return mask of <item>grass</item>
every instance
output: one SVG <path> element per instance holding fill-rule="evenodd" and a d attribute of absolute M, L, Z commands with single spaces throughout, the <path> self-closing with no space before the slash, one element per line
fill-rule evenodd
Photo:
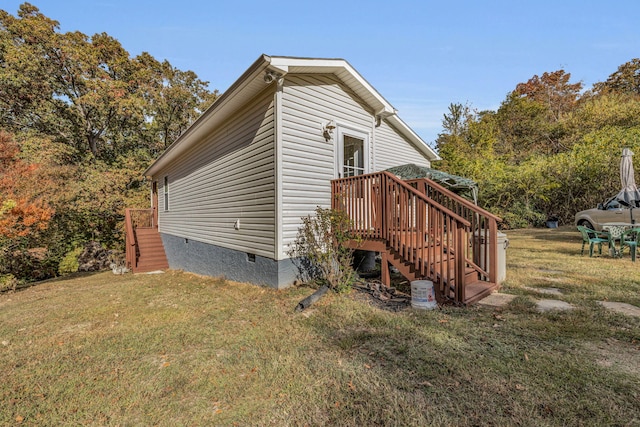
<path fill-rule="evenodd" d="M 197 425 L 278 426 L 331 425 L 350 426 L 499 425 L 510 426 L 601 425 L 640 426 L 640 319 L 606 311 L 595 302 L 606 299 L 640 305 L 640 261 L 634 264 L 628 259 L 580 256 L 580 237 L 573 229 L 509 231 L 508 275 L 502 291 L 519 295 L 504 309 L 446 307 L 432 311 L 407 310 L 395 313 L 379 309 L 351 296 L 329 294 L 304 313 L 294 313 L 294 306 L 312 291 L 306 287 L 279 291 L 178 272 L 154 275 L 83 274 L 45 282 L 19 292 L 0 294 L 0 425 L 149 425 L 168 426 Z M 559 287 L 563 299 L 577 308 L 570 312 L 540 314 L 534 308 L 533 299 L 543 297 L 534 288 Z"/>

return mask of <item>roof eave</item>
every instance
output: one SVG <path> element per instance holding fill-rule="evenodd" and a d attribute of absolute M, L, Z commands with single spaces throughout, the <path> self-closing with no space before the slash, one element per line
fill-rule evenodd
<path fill-rule="evenodd" d="M 262 74 L 267 68 L 285 75 L 289 73 L 330 73 L 334 74 L 355 91 L 373 110 L 376 116 L 388 120 L 421 151 L 431 160 L 441 160 L 436 152 L 430 147 L 407 125 L 398 117 L 396 109 L 344 59 L 320 59 L 270 56 L 262 54 L 181 136 L 179 137 L 145 170 L 144 176 L 152 176 L 169 163 L 184 153 L 205 135 L 223 121 L 238 106 L 233 104 L 241 101 L 240 94 L 245 91 L 255 91 L 258 86 L 251 84 L 259 78 L 261 83 L 264 77 Z"/>
<path fill-rule="evenodd" d="M 245 89 L 247 85 L 259 76 L 267 67 L 269 63 L 269 57 L 263 54 L 202 114 L 199 118 L 166 149 L 144 172 L 144 176 L 151 176 L 168 163 L 179 156 L 192 146 L 197 140 L 194 136 L 214 126 L 214 118 L 217 113 L 222 110 L 241 92 Z M 189 140 L 194 141 L 189 144 Z"/>

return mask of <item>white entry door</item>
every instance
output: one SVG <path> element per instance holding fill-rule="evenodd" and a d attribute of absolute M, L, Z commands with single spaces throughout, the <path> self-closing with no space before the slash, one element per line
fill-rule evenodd
<path fill-rule="evenodd" d="M 339 178 L 350 177 L 368 173 L 368 136 L 366 133 L 352 130 L 347 128 L 338 128 L 338 159 L 337 170 Z"/>

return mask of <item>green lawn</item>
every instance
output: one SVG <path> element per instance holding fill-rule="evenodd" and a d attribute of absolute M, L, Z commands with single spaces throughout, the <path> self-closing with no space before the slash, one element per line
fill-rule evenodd
<path fill-rule="evenodd" d="M 204 425 L 271 426 L 338 425 L 342 426 L 589 425 L 640 426 L 640 319 L 605 311 L 596 300 L 622 301 L 640 306 L 640 263 L 625 259 L 579 256 L 581 238 L 574 229 L 509 231 L 508 275 L 502 291 L 519 296 L 505 309 L 447 307 L 432 311 L 408 310 L 393 312 L 378 309 L 351 295 L 328 295 L 302 314 L 293 311 L 298 301 L 312 292 L 308 287 L 279 291 L 176 272 L 164 274 L 115 276 L 111 273 L 70 276 L 0 296 L 0 425 L 120 425 L 199 426 Z M 575 305 L 576 311 L 541 314 L 535 311 L 533 297 L 545 297 L 527 288 L 550 287 L 562 289 L 561 299 Z"/>

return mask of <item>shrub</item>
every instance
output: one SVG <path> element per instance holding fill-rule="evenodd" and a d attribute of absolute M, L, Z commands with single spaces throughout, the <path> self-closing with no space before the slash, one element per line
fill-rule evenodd
<path fill-rule="evenodd" d="M 341 292 L 349 289 L 356 276 L 355 272 L 352 267 L 353 254 L 354 250 L 345 246 L 345 242 L 357 239 L 350 232 L 350 220 L 346 214 L 340 211 L 317 207 L 314 214 L 302 218 L 303 225 L 299 228 L 296 239 L 288 254 L 293 258 L 299 269 L 301 280 L 306 281 L 316 281 L 326 285 L 335 291 Z"/>
<path fill-rule="evenodd" d="M 11 274 L 6 274 L 8 275 L 0 275 L 0 292 L 11 290 L 15 291 L 18 284 L 18 280 Z"/>
<path fill-rule="evenodd" d="M 58 267 L 58 271 L 60 275 L 68 274 L 73 272 L 77 272 L 79 267 L 79 263 L 78 259 L 83 251 L 83 247 L 79 247 L 67 252 L 60 262 Z"/>

